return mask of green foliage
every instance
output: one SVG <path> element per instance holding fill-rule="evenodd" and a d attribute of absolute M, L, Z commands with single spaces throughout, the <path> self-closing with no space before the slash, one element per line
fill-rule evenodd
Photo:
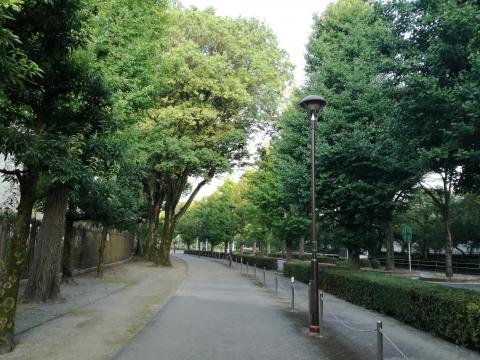
<path fill-rule="evenodd" d="M 150 167 L 165 181 L 177 179 L 183 183 L 188 175 L 209 179 L 215 174 L 223 172 L 245 156 L 245 145 L 249 130 L 255 119 L 270 118 L 278 103 L 279 95 L 284 87 L 289 65 L 285 60 L 285 53 L 277 49 L 277 43 L 272 33 L 255 20 L 221 18 L 210 11 L 186 10 L 179 9 L 172 11 L 173 25 L 168 35 L 169 46 L 164 54 L 171 76 L 156 108 L 151 110 L 148 117 L 139 127 L 147 143 L 152 145 L 149 149 Z"/>
<path fill-rule="evenodd" d="M 98 150 L 102 135 L 115 129 L 116 125 L 109 114 L 110 92 L 101 75 L 92 65 L 93 60 L 90 53 L 84 50 L 88 37 L 86 30 L 87 13 L 85 3 L 80 0 L 72 0 L 55 4 L 47 1 L 34 1 L 25 3 L 14 17 L 10 18 L 6 26 L 19 37 L 19 47 L 42 71 L 41 76 L 37 76 L 29 82 L 24 82 L 25 92 L 19 92 L 12 86 L 5 90 L 7 101 L 0 104 L 2 116 L 0 126 L 1 137 L 0 150 L 3 154 L 13 156 L 16 165 L 21 164 L 25 170 L 37 172 L 42 175 L 42 183 L 45 187 L 56 186 L 60 184 L 74 187 L 87 176 L 92 176 L 90 167 L 98 157 Z"/>
<path fill-rule="evenodd" d="M 257 266 L 257 268 L 263 269 L 264 267 L 268 270 L 277 270 L 277 260 L 270 257 L 260 256 L 241 255 L 243 256 L 238 255 L 234 255 L 234 261 L 238 262 L 243 261 L 244 264 L 248 263 L 251 266 Z"/>
<path fill-rule="evenodd" d="M 123 122 L 133 124 L 145 117 L 148 110 L 156 107 L 161 92 L 165 90 L 168 74 L 164 58 L 164 52 L 166 45 L 165 33 L 170 26 L 166 1 L 149 0 L 143 1 L 115 0 L 95 1 L 92 5 L 93 15 L 90 22 L 90 26 L 92 30 L 93 40 L 90 46 L 96 57 L 96 64 L 100 67 L 113 91 L 114 112 L 116 117 Z"/>
<path fill-rule="evenodd" d="M 415 181 L 415 175 L 408 167 L 408 153 L 395 138 L 390 137 L 391 114 L 396 105 L 391 95 L 392 88 L 382 80 L 384 55 L 381 51 L 383 42 L 388 41 L 390 36 L 388 30 L 375 14 L 372 4 L 364 1 L 341 0 L 329 6 L 325 13 L 316 19 L 308 47 L 307 62 L 307 73 L 309 77 L 307 86 L 295 95 L 295 101 L 285 113 L 280 122 L 281 137 L 276 145 L 280 176 L 289 202 L 296 205 L 305 212 L 309 211 L 310 138 L 307 115 L 296 104 L 303 94 L 315 93 L 322 94 L 327 100 L 327 106 L 321 114 L 317 134 L 319 141 L 316 152 L 317 174 L 317 202 L 322 218 L 320 223 L 335 235 L 332 240 L 337 239 L 351 250 L 374 249 L 382 239 L 384 224 L 392 219 L 393 213 Z"/>
<path fill-rule="evenodd" d="M 429 331 L 450 341 L 476 349 L 480 348 L 480 298 L 476 292 L 465 290 L 455 289 L 387 275 L 365 271 L 355 272 L 350 270 L 321 267 L 319 271 L 319 285 L 321 289 L 352 303 L 363 306 L 371 310 L 378 311 L 395 318 L 419 329 Z M 297 280 L 306 282 L 310 279 L 309 272 L 309 264 L 305 262 L 294 262 L 286 264 L 285 276 L 294 276 Z"/>
<path fill-rule="evenodd" d="M 232 256 L 232 260 L 238 263 L 243 262 L 244 265 L 255 266 L 260 269 L 273 270 L 277 270 L 277 259 L 271 258 L 272 257 L 244 255 L 234 254 Z M 217 258 L 226 258 L 225 254 L 222 252 L 200 251 L 196 250 L 187 250 L 184 254 L 195 255 L 199 255 Z"/>
<path fill-rule="evenodd" d="M 238 203 L 238 192 L 233 181 L 227 180 L 215 193 L 208 197 L 198 201 L 194 202 L 185 216 L 181 218 L 176 229 L 176 233 L 181 234 L 182 240 L 191 245 L 197 238 L 201 242 L 209 243 L 212 246 L 223 244 L 232 240 L 235 233 L 238 232 L 237 224 L 239 215 L 235 211 L 232 213 L 230 206 Z"/>
<path fill-rule="evenodd" d="M 384 16 L 390 16 L 391 31 L 399 38 L 397 49 L 399 53 L 391 69 L 397 75 L 391 79 L 398 85 L 400 106 L 398 116 L 398 134 L 411 139 L 415 142 L 421 168 L 426 172 L 431 171 L 441 174 L 446 174 L 447 181 L 456 187 L 460 178 L 461 168 L 471 161 L 477 159 L 479 150 L 476 140 L 480 130 L 480 114 L 476 100 L 480 86 L 478 49 L 480 45 L 480 15 L 477 2 L 448 0 L 436 2 L 426 1 L 402 2 L 393 2 L 385 7 Z M 404 36 L 408 32 L 410 36 Z"/>
<path fill-rule="evenodd" d="M 41 71 L 37 65 L 29 59 L 25 52 L 21 48 L 21 42 L 17 35 L 12 30 L 5 26 L 20 10 L 24 0 L 3 0 L 0 6 L 0 101 L 4 101 L 3 97 L 3 93 L 8 87 L 12 87 L 19 91 L 24 91 L 24 82 L 31 81 L 33 77 L 40 75 Z"/>
<path fill-rule="evenodd" d="M 389 27 L 396 38 L 393 46 L 397 55 L 391 61 L 389 65 L 390 74 L 389 81 L 396 86 L 398 102 L 394 136 L 407 138 L 416 150 L 415 163 L 420 175 L 424 176 L 430 173 L 436 173 L 440 178 L 441 186 L 430 186 L 425 182 L 420 185 L 432 199 L 441 214 L 445 232 L 445 251 L 447 264 L 451 263 L 451 254 L 454 241 L 451 236 L 450 221 L 451 213 L 450 208 L 453 193 L 461 191 L 476 190 L 471 180 L 476 178 L 480 156 L 478 137 L 480 133 L 480 114 L 477 100 L 480 86 L 479 68 L 480 60 L 478 50 L 480 43 L 480 14 L 477 1 L 464 1 L 449 0 L 436 2 L 419 0 L 386 3 L 379 15 L 388 20 Z M 450 278 L 453 274 L 451 266 L 447 266 L 446 275 Z"/>
<path fill-rule="evenodd" d="M 402 213 L 397 215 L 394 220 L 395 225 L 395 241 L 405 249 L 408 245 L 403 242 L 403 238 L 401 232 L 401 227 L 406 224 L 412 226 L 413 230 L 413 251 L 417 253 L 423 258 L 428 258 L 430 249 L 437 252 L 444 248 L 442 216 L 437 206 L 429 196 L 421 192 L 417 192 L 416 196 L 410 201 L 406 210 Z M 451 224 L 451 228 L 453 240 L 453 247 L 472 256 L 480 242 L 478 235 L 480 231 L 480 223 L 479 218 L 480 206 L 479 197 L 471 194 L 466 194 L 453 197 L 450 207 L 452 213 Z M 464 245 L 466 249 L 462 249 Z"/>

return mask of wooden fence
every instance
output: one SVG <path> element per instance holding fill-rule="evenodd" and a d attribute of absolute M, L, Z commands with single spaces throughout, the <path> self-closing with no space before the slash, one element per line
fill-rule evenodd
<path fill-rule="evenodd" d="M 102 229 L 98 227 L 77 226 L 74 230 L 74 237 L 72 242 L 72 246 L 74 262 L 74 268 L 77 270 L 85 269 L 97 266 L 98 262 L 98 250 L 102 235 Z M 109 264 L 128 259 L 132 256 L 134 249 L 134 237 L 126 232 L 120 232 L 112 230 L 107 237 L 104 256 L 104 263 Z M 12 233 L 11 231 L 12 223 L 11 219 L 0 218 L 0 259 L 5 259 L 7 255 L 8 246 Z M 41 224 L 37 221 L 33 221 L 31 225 L 30 237 L 28 241 L 28 245 L 26 264 L 30 262 L 33 255 L 33 249 L 30 245 L 35 243 L 35 239 L 38 233 L 38 228 Z"/>

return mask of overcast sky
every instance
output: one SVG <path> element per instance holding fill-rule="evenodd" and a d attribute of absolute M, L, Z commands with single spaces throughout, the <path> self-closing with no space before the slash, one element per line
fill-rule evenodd
<path fill-rule="evenodd" d="M 265 22 L 276 34 L 279 41 L 280 47 L 288 52 L 291 63 L 295 65 L 295 84 L 298 86 L 302 84 L 304 79 L 304 70 L 305 62 L 304 57 L 305 51 L 305 47 L 308 41 L 313 21 L 313 14 L 321 14 L 331 0 L 276 0 L 244 0 L 240 1 L 226 0 L 181 0 L 182 4 L 187 7 L 194 6 L 200 9 L 208 7 L 213 7 L 219 15 L 233 17 L 255 17 Z M 214 179 L 211 183 L 205 186 L 198 195 L 197 199 L 201 198 L 210 194 L 230 175 L 237 181 L 242 172 L 236 170 L 233 174 Z"/>

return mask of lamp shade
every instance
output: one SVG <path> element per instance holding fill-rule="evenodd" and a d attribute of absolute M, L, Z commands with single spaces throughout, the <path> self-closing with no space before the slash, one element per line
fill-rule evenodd
<path fill-rule="evenodd" d="M 319 112 L 325 107 L 326 103 L 325 99 L 323 97 L 316 95 L 309 95 L 300 101 L 299 106 L 306 110 L 310 117 L 313 113 L 317 118 Z"/>

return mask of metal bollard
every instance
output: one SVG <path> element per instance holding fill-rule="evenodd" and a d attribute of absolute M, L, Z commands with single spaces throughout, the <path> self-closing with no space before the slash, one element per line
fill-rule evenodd
<path fill-rule="evenodd" d="M 295 282 L 294 277 L 291 277 L 291 311 L 293 312 L 295 309 L 295 295 L 294 280 Z"/>
<path fill-rule="evenodd" d="M 256 272 L 257 268 L 255 263 L 254 268 L 254 278 L 256 281 L 257 276 Z"/>
<path fill-rule="evenodd" d="M 240 272 L 244 271 L 243 270 L 243 258 L 240 258 Z"/>
<path fill-rule="evenodd" d="M 263 287 L 266 287 L 266 269 L 267 268 L 263 267 Z"/>
<path fill-rule="evenodd" d="M 229 255 L 229 266 L 231 269 L 232 265 L 232 255 Z"/>
<path fill-rule="evenodd" d="M 323 313 L 323 307 L 324 303 L 323 296 L 324 295 L 322 291 L 320 292 L 319 301 L 319 316 L 320 336 L 323 336 L 324 332 L 324 328 Z"/>
<path fill-rule="evenodd" d="M 247 260 L 246 267 L 246 274 L 248 278 L 249 268 L 249 264 Z"/>
<path fill-rule="evenodd" d="M 381 321 L 377 321 L 377 360 L 383 360 L 383 334 L 382 330 L 383 328 L 382 323 Z"/>
<path fill-rule="evenodd" d="M 274 273 L 275 283 L 275 293 L 277 297 L 278 295 L 278 276 L 277 272 Z"/>

